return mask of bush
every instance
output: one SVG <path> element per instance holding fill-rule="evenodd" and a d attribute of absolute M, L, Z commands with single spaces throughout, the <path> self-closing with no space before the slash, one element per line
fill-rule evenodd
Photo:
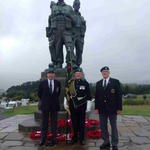
<path fill-rule="evenodd" d="M 146 100 L 147 96 L 145 95 L 143 95 L 143 99 Z"/>

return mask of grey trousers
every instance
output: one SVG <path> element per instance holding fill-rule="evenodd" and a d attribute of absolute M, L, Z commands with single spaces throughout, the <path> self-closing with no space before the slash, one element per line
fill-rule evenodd
<path fill-rule="evenodd" d="M 110 143 L 108 131 L 108 119 L 110 120 L 111 130 L 111 142 L 112 146 L 117 146 L 118 142 L 118 137 L 117 122 L 117 114 L 101 114 L 99 115 L 100 121 L 100 126 L 102 137 L 103 141 L 104 139 L 104 144 L 106 144 Z"/>

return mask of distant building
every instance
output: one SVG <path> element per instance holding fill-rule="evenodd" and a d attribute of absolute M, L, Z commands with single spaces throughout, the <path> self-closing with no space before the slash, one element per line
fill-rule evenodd
<path fill-rule="evenodd" d="M 8 101 L 2 101 L 0 105 L 1 108 L 7 109 L 11 109 L 22 105 L 21 101 L 12 101 L 6 102 Z"/>
<path fill-rule="evenodd" d="M 27 106 L 28 102 L 29 104 L 30 99 L 21 99 L 22 106 Z"/>

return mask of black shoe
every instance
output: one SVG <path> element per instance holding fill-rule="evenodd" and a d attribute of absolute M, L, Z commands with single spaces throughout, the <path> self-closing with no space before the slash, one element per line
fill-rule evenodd
<path fill-rule="evenodd" d="M 106 144 L 102 143 L 104 144 L 100 145 L 100 147 L 101 149 L 110 148 L 110 143 Z"/>
<path fill-rule="evenodd" d="M 85 140 L 83 140 L 81 141 L 80 142 L 81 145 L 85 145 Z"/>
<path fill-rule="evenodd" d="M 56 141 L 53 141 L 47 145 L 51 147 L 54 146 L 55 146 L 59 143 Z"/>
<path fill-rule="evenodd" d="M 112 150 L 118 150 L 118 147 L 116 146 L 112 146 Z"/>
<path fill-rule="evenodd" d="M 39 146 L 41 146 L 45 145 L 46 141 L 45 140 L 41 140 L 39 144 Z"/>
<path fill-rule="evenodd" d="M 77 143 L 77 138 L 73 137 L 70 143 L 73 144 Z"/>

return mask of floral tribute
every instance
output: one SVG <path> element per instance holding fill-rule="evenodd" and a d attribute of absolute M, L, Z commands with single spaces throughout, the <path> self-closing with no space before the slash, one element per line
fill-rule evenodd
<path fill-rule="evenodd" d="M 87 132 L 86 134 L 87 138 L 96 139 L 100 139 L 101 137 L 101 130 L 99 129 L 95 129 L 97 130 L 92 130 Z M 62 120 L 58 120 L 57 126 L 60 128 L 65 128 L 69 127 L 70 128 L 72 127 L 72 123 L 71 119 L 60 119 Z M 100 124 L 100 122 L 94 119 L 88 119 L 87 121 L 86 119 L 85 126 L 86 128 L 90 128 L 92 126 L 99 126 Z M 33 132 L 30 134 L 30 138 L 34 140 L 40 139 L 41 137 L 41 131 L 36 131 L 34 132 Z M 57 132 L 56 134 L 58 142 L 64 142 L 66 139 L 66 135 L 63 133 L 59 133 Z M 49 131 L 47 134 L 47 138 L 49 141 L 52 137 L 52 133 Z M 70 133 L 69 136 L 70 140 L 73 137 L 73 133 Z M 48 124 L 49 124 L 50 127 L 50 119 Z"/>
<path fill-rule="evenodd" d="M 67 126 L 70 127 L 72 126 L 72 120 L 70 119 L 66 120 L 68 119 L 62 119 L 58 121 L 57 126 L 62 128 L 66 128 Z"/>

